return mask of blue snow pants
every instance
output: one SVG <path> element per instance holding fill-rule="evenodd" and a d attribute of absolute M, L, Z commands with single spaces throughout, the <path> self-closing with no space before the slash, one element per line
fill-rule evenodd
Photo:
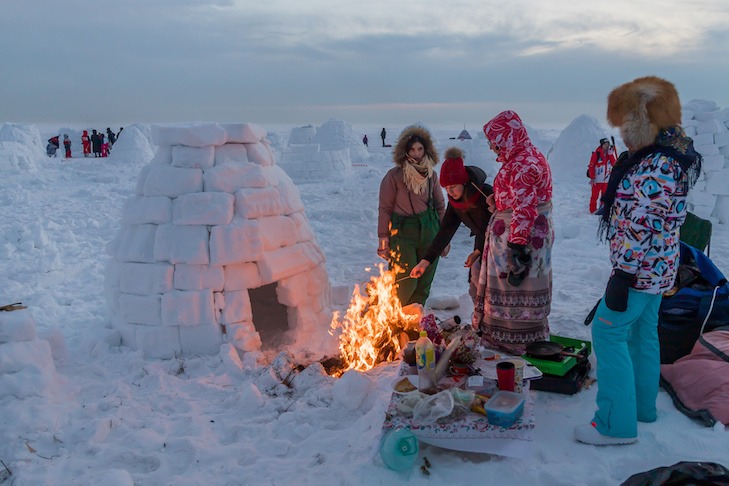
<path fill-rule="evenodd" d="M 658 336 L 658 313 L 662 296 L 630 289 L 626 312 L 611 311 L 601 300 L 592 323 L 592 339 L 597 362 L 597 411 L 593 419 L 597 431 L 604 435 L 614 437 L 637 437 L 637 421 L 652 422 L 656 420 L 656 400 L 659 386 L 660 368 L 660 348 Z"/>

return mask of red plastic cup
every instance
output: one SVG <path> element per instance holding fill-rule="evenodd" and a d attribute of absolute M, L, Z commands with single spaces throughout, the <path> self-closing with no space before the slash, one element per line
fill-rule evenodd
<path fill-rule="evenodd" d="M 515 366 L 513 362 L 507 361 L 500 361 L 496 366 L 498 389 L 506 391 L 514 391 L 515 387 Z"/>

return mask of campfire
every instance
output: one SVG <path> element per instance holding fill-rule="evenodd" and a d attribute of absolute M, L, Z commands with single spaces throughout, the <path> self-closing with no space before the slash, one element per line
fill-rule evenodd
<path fill-rule="evenodd" d="M 402 347 L 409 341 L 408 330 L 414 336 L 419 328 L 419 314 L 410 314 L 404 311 L 396 293 L 396 275 L 399 269 L 385 270 L 385 263 L 377 264 L 379 271 L 379 275 L 371 277 L 370 281 L 364 285 L 364 290 L 357 285 L 354 289 L 349 307 L 341 319 L 339 313 L 335 312 L 331 322 L 331 335 L 340 328 L 339 347 L 342 363 L 341 368 L 333 373 L 338 376 L 351 369 L 362 371 L 371 369 L 381 362 L 395 360 Z"/>

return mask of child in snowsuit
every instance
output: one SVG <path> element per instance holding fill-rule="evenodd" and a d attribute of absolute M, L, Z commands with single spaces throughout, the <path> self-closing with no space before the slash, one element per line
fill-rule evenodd
<path fill-rule="evenodd" d="M 592 154 L 588 169 L 588 175 L 590 179 L 591 187 L 591 196 L 589 204 L 589 211 L 594 214 L 599 209 L 598 204 L 607 187 L 608 182 L 612 168 L 615 164 L 617 159 L 615 149 L 606 137 L 600 140 L 600 145 Z"/>

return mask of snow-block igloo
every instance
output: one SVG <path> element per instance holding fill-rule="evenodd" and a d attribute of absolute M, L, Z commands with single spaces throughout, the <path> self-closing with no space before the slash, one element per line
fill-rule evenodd
<path fill-rule="evenodd" d="M 134 196 L 124 203 L 120 230 L 107 249 L 111 259 L 106 272 L 106 291 L 113 326 L 121 333 L 123 343 L 142 351 L 145 356 L 161 358 L 218 352 L 222 344 L 229 343 L 243 353 L 292 344 L 315 352 L 331 339 L 328 332 L 331 315 L 331 292 L 323 255 L 310 228 L 298 190 L 289 176 L 276 164 L 264 130 L 255 124 L 207 124 L 179 126 L 154 126 L 152 136 L 158 149 L 152 161 L 141 170 Z"/>

